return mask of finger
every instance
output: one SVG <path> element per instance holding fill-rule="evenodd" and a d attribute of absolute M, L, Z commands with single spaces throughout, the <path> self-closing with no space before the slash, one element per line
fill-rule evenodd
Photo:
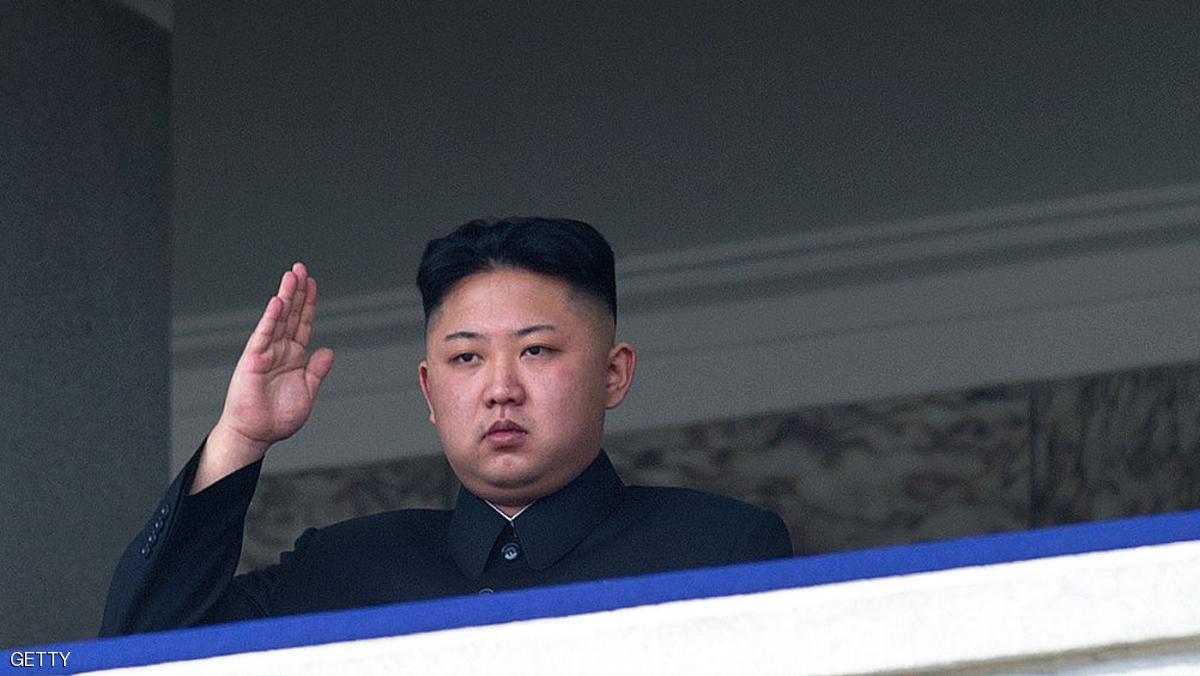
<path fill-rule="evenodd" d="M 244 355 L 253 356 L 264 354 L 269 350 L 272 340 L 272 335 L 282 308 L 282 303 L 279 298 L 273 296 L 269 300 L 265 309 L 247 343 L 243 352 Z"/>
<path fill-rule="evenodd" d="M 273 341 L 279 340 L 283 338 L 286 327 L 286 317 L 290 309 L 296 286 L 297 281 L 293 272 L 288 271 L 283 274 L 277 296 L 282 302 L 281 310 L 279 316 L 280 320 L 275 323 L 271 337 Z"/>
<path fill-rule="evenodd" d="M 309 360 L 305 370 L 306 383 L 311 396 L 315 398 L 322 382 L 332 369 L 334 354 L 330 348 L 321 348 L 313 353 Z"/>
<path fill-rule="evenodd" d="M 293 265 L 292 273 L 296 278 L 296 285 L 286 317 L 286 329 L 284 333 L 285 338 L 294 339 L 305 303 L 308 288 L 306 267 L 298 262 Z"/>
<path fill-rule="evenodd" d="M 317 295 L 317 288 L 315 280 L 309 276 L 307 286 L 307 291 L 296 334 L 295 339 L 302 347 L 306 347 L 311 337 L 313 320 L 315 315 L 315 307 Z"/>

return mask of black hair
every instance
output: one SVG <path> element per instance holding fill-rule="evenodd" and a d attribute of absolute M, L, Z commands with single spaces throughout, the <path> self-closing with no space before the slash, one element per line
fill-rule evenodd
<path fill-rule="evenodd" d="M 440 306 L 445 295 L 456 282 L 470 275 L 503 267 L 514 267 L 562 279 L 568 282 L 572 288 L 604 303 L 616 322 L 616 293 L 614 255 L 610 246 L 603 236 L 589 224 L 576 220 L 533 217 L 512 217 L 499 220 L 474 220 L 458 227 L 448 235 L 428 241 L 417 274 L 417 286 L 421 292 L 426 326 L 430 317 Z"/>

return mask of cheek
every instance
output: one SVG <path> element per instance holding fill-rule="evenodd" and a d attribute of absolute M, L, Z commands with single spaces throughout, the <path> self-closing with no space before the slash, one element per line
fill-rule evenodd
<path fill-rule="evenodd" d="M 471 399 L 466 395 L 471 385 L 469 380 L 447 373 L 441 375 L 435 380 L 431 380 L 430 399 L 435 412 L 438 416 L 441 425 L 453 425 L 464 420 L 463 413 L 469 409 Z"/>
<path fill-rule="evenodd" d="M 591 404 L 604 400 L 605 390 L 602 372 L 598 372 L 592 365 L 563 362 L 538 374 L 536 378 L 536 387 L 545 396 L 548 401 L 552 401 L 560 407 L 564 416 L 576 417 L 592 408 Z"/>

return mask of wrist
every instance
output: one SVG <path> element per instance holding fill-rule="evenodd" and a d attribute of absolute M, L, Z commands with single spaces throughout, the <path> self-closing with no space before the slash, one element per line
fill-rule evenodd
<path fill-rule="evenodd" d="M 227 458 L 232 462 L 237 463 L 239 467 L 261 460 L 270 446 L 271 442 L 254 439 L 240 432 L 225 423 L 223 419 L 218 421 L 210 432 L 206 446 L 206 452 L 213 450 L 214 454 Z"/>
<path fill-rule="evenodd" d="M 240 469 L 263 459 L 271 443 L 251 439 L 219 421 L 209 434 L 199 460 L 188 494 L 195 494 Z"/>

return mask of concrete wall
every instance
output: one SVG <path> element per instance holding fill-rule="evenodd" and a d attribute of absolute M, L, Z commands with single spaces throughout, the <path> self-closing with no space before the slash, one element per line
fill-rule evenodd
<path fill-rule="evenodd" d="M 470 217 L 516 213 L 563 213 L 591 220 L 608 235 L 618 253 L 623 333 L 645 350 L 632 396 L 609 420 L 620 432 L 830 403 L 1188 361 L 1195 353 L 1189 257 L 1200 237 L 1197 117 L 1200 14 L 1180 4 L 876 3 L 702 3 L 683 11 L 653 3 L 489 3 L 220 4 L 183 0 L 175 6 L 176 267 L 174 364 L 176 457 L 186 457 L 216 418 L 230 370 L 263 302 L 293 259 L 306 260 L 323 286 L 315 341 L 340 351 L 314 420 L 267 471 L 437 452 L 414 379 L 422 338 L 412 279 L 425 240 Z"/>
<path fill-rule="evenodd" d="M 108 582 L 120 552 L 146 518 L 164 484 L 168 464 L 169 212 L 169 35 L 123 7 L 73 0 L 3 0 L 0 4 L 0 347 L 0 634 L 0 646 L 89 637 L 98 627 Z"/>
<path fill-rule="evenodd" d="M 627 401 L 607 416 L 606 431 L 620 434 L 733 419 L 809 407 L 1195 361 L 1200 333 L 1200 291 L 1194 263 L 1200 253 L 1200 189 L 1200 185 L 1046 201 L 865 228 L 842 228 L 818 238 L 810 234 L 756 239 L 619 260 L 619 335 L 639 348 L 638 372 Z M 440 451 L 416 382 L 416 364 L 424 354 L 422 315 L 415 291 L 364 295 L 322 300 L 315 341 L 333 347 L 339 356 L 306 429 L 271 453 L 265 472 L 388 460 Z M 256 312 L 176 321 L 172 417 L 175 465 L 180 467 L 218 417 L 231 369 Z"/>
<path fill-rule="evenodd" d="M 176 308 L 186 316 L 261 305 L 287 264 L 302 257 L 321 279 L 326 298 L 409 288 L 425 239 L 471 217 L 531 212 L 573 215 L 592 221 L 610 237 L 620 257 L 879 223 L 1046 199 L 1197 182 L 1200 138 L 1195 112 L 1200 104 L 1200 15 L 1190 3 L 1070 3 L 700 2 L 674 6 L 657 3 L 468 2 L 232 3 L 179 0 L 175 6 Z"/>

